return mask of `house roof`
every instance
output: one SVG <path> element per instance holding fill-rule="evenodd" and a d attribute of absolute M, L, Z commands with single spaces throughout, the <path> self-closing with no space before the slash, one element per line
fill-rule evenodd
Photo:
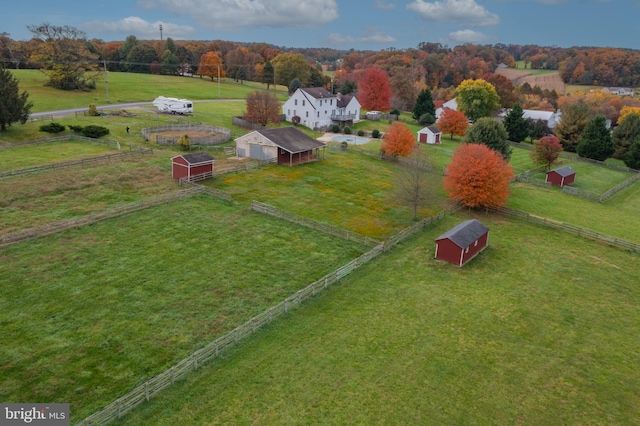
<path fill-rule="evenodd" d="M 199 152 L 184 154 L 173 158 L 181 157 L 185 159 L 189 164 L 197 164 L 207 162 L 214 161 L 214 159 L 208 152 L 204 151 Z"/>
<path fill-rule="evenodd" d="M 277 146 L 291 153 L 305 152 L 314 149 L 326 146 L 326 144 L 315 139 L 307 135 L 296 128 L 291 126 L 286 127 L 255 130 L 268 139 Z"/>
<path fill-rule="evenodd" d="M 558 174 L 563 177 L 566 177 L 572 175 L 576 173 L 571 167 L 565 166 L 563 167 L 552 170 L 546 173 L 549 173 L 554 172 Z"/>
<path fill-rule="evenodd" d="M 335 98 L 337 96 L 332 94 L 329 91 L 322 87 L 315 87 L 313 88 L 300 88 L 299 90 L 303 91 L 304 92 L 317 99 L 331 98 Z"/>
<path fill-rule="evenodd" d="M 337 99 L 337 106 L 340 108 L 344 108 L 348 106 L 351 101 L 354 97 L 353 95 L 344 95 L 338 94 Z"/>
<path fill-rule="evenodd" d="M 436 241 L 445 239 L 449 239 L 461 248 L 465 248 L 489 231 L 489 228 L 488 228 L 476 219 L 472 219 L 463 222 L 436 238 Z"/>
<path fill-rule="evenodd" d="M 441 134 L 442 132 L 440 129 L 435 126 L 428 126 L 423 128 L 417 133 L 427 133 L 429 132 L 433 134 Z"/>

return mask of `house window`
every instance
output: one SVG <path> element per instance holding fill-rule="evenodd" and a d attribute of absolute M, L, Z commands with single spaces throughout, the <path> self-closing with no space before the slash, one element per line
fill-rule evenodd
<path fill-rule="evenodd" d="M 309 113 L 307 110 L 306 112 L 306 116 L 308 119 L 309 115 Z"/>
<path fill-rule="evenodd" d="M 284 149 L 280 149 L 280 154 L 283 155 L 285 154 L 285 150 Z"/>
<path fill-rule="evenodd" d="M 288 108 L 287 113 L 290 117 L 291 115 L 290 108 L 289 110 Z"/>
<path fill-rule="evenodd" d="M 294 105 L 298 106 L 297 105 L 298 103 L 296 98 L 294 101 Z"/>
<path fill-rule="evenodd" d="M 305 100 L 302 101 L 302 106 L 305 106 L 306 102 L 305 104 Z"/>
<path fill-rule="evenodd" d="M 317 115 L 318 119 L 320 117 L 320 113 L 318 110 Z"/>
<path fill-rule="evenodd" d="M 332 104 L 333 100 L 332 98 L 330 101 L 330 105 L 334 104 L 333 103 Z"/>

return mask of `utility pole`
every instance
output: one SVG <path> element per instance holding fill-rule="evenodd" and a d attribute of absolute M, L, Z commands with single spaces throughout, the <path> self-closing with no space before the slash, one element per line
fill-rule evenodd
<path fill-rule="evenodd" d="M 160 36 L 161 42 L 163 39 L 162 33 L 163 27 L 163 25 L 161 24 L 159 24 Z"/>
<path fill-rule="evenodd" d="M 103 60 L 104 64 L 105 79 L 106 87 L 106 103 L 109 103 L 109 99 L 108 84 L 108 73 L 106 63 L 106 59 Z"/>

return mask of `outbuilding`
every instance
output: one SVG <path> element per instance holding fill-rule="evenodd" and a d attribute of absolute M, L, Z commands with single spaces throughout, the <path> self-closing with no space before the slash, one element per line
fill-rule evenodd
<path fill-rule="evenodd" d="M 488 246 L 488 235 L 489 229 L 475 218 L 461 223 L 440 236 L 436 240 L 436 249 L 435 258 L 439 260 L 447 261 L 461 267 Z"/>
<path fill-rule="evenodd" d="M 575 179 L 576 172 L 571 167 L 565 166 L 547 172 L 545 182 L 550 183 L 553 185 L 562 187 L 569 184 L 574 183 Z"/>
<path fill-rule="evenodd" d="M 174 179 L 185 179 L 191 181 L 198 180 L 202 180 L 213 176 L 214 159 L 208 152 L 202 151 L 201 152 L 191 153 L 172 157 L 172 175 Z"/>
<path fill-rule="evenodd" d="M 311 137 L 291 125 L 286 127 L 261 129 L 251 132 L 236 139 L 236 151 L 238 157 L 246 157 L 266 161 L 271 161 L 281 164 L 293 165 L 316 161 L 320 159 L 320 149 L 324 151 L 326 144 Z"/>
<path fill-rule="evenodd" d="M 418 134 L 418 142 L 422 143 L 433 144 L 441 144 L 442 131 L 435 126 L 427 126 L 417 132 Z"/>

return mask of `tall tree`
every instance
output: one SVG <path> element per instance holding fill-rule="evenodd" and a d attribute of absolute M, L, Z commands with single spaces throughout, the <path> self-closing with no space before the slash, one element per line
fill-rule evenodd
<path fill-rule="evenodd" d="M 157 55 L 156 51 L 151 44 L 144 42 L 136 45 L 130 50 L 125 59 L 126 67 L 127 71 L 137 73 L 149 73 L 151 70 L 151 64 L 155 61 L 157 61 Z"/>
<path fill-rule="evenodd" d="M 218 77 L 222 78 L 226 77 L 226 73 L 222 65 L 222 61 L 220 57 L 214 52 L 210 51 L 201 56 L 200 61 L 200 65 L 196 73 L 197 75 L 210 77 L 212 81 Z"/>
<path fill-rule="evenodd" d="M 557 123 L 553 130 L 553 134 L 558 137 L 565 151 L 572 152 L 576 152 L 577 146 L 580 141 L 580 136 L 585 128 L 591 116 L 590 110 L 584 105 L 577 104 L 575 105 L 571 105 L 564 109 L 559 123 Z"/>
<path fill-rule="evenodd" d="M 515 92 L 515 88 L 511 80 L 500 74 L 493 73 L 488 75 L 485 79 L 487 82 L 493 85 L 500 99 L 500 107 L 507 108 L 511 106 L 516 102 L 517 98 Z"/>
<path fill-rule="evenodd" d="M 504 127 L 508 134 L 508 140 L 518 143 L 524 141 L 529 134 L 529 122 L 523 116 L 523 110 L 520 104 L 516 103 L 513 106 L 504 118 Z"/>
<path fill-rule="evenodd" d="M 637 170 L 640 170 L 640 138 L 632 144 L 627 153 L 625 157 L 624 161 L 627 167 Z"/>
<path fill-rule="evenodd" d="M 534 163 L 546 166 L 547 170 L 557 160 L 563 150 L 562 146 L 558 138 L 554 136 L 545 136 L 533 142 L 534 147 L 530 154 L 530 156 Z"/>
<path fill-rule="evenodd" d="M 474 121 L 482 117 L 487 117 L 491 115 L 494 110 L 500 106 L 500 99 L 493 85 L 481 79 L 474 80 L 468 79 L 462 82 L 457 88 L 457 95 L 456 99 L 459 110 L 463 111 L 468 118 Z"/>
<path fill-rule="evenodd" d="M 507 141 L 508 136 L 503 124 L 494 119 L 487 117 L 482 117 L 473 124 L 466 135 L 465 142 L 476 144 L 482 144 L 499 153 L 507 161 L 509 160 L 512 150 Z"/>
<path fill-rule="evenodd" d="M 291 95 L 297 90 L 302 87 L 302 84 L 299 79 L 295 78 L 289 83 L 288 89 L 288 93 Z"/>
<path fill-rule="evenodd" d="M 427 151 L 418 147 L 412 151 L 401 165 L 396 176 L 393 192 L 395 196 L 401 203 L 405 203 L 411 206 L 413 211 L 413 219 L 416 220 L 418 216 L 418 209 L 430 198 L 429 183 L 434 180 L 430 178 L 429 173 L 432 169 L 432 164 L 427 155 Z"/>
<path fill-rule="evenodd" d="M 404 157 L 410 154 L 413 150 L 416 142 L 416 138 L 406 124 L 396 121 L 391 126 L 387 132 L 385 132 L 381 147 L 381 151 L 387 155 L 394 157 L 399 156 Z"/>
<path fill-rule="evenodd" d="M 273 66 L 270 61 L 267 61 L 264 66 L 262 70 L 261 79 L 261 81 L 267 85 L 267 90 L 269 90 L 270 85 L 275 83 L 274 82 L 274 70 Z"/>
<path fill-rule="evenodd" d="M 306 60 L 302 54 L 298 53 L 281 53 L 272 59 L 271 62 L 274 68 L 276 83 L 282 85 L 288 86 L 291 81 L 296 78 L 305 86 L 310 76 L 310 69 Z"/>
<path fill-rule="evenodd" d="M 599 161 L 604 161 L 608 158 L 616 151 L 612 140 L 611 133 L 607 127 L 605 117 L 601 116 L 596 116 L 588 123 L 581 135 L 580 142 L 577 147 L 577 152 L 579 156 L 593 159 Z"/>
<path fill-rule="evenodd" d="M 239 67 L 237 71 L 236 70 L 235 79 L 236 81 L 240 81 L 241 84 L 243 84 L 243 81 L 246 80 L 247 76 L 244 67 Z"/>
<path fill-rule="evenodd" d="M 640 136 L 640 113 L 631 113 L 625 115 L 623 120 L 620 120 L 618 126 L 615 127 L 612 133 L 612 137 L 614 145 L 615 151 L 613 155 L 614 158 L 624 160 L 627 152 L 631 146 Z"/>
<path fill-rule="evenodd" d="M 469 123 L 463 112 L 451 109 L 446 109 L 441 114 L 437 122 L 438 127 L 444 134 L 449 134 L 452 139 L 454 135 L 464 137 L 469 127 Z"/>
<path fill-rule="evenodd" d="M 256 91 L 247 96 L 246 105 L 247 109 L 243 117 L 246 121 L 261 123 L 264 127 L 269 123 L 279 124 L 280 120 L 280 115 L 281 107 L 280 103 L 275 95 L 269 92 L 263 91 Z"/>
<path fill-rule="evenodd" d="M 27 27 L 34 37 L 42 41 L 38 46 L 37 51 L 32 54 L 32 59 L 41 65 L 43 71 L 48 77 L 47 85 L 64 90 L 85 90 L 96 86 L 88 83 L 100 77 L 97 54 L 91 53 L 85 33 L 71 26 L 56 26 L 45 23 L 39 25 L 33 25 Z"/>
<path fill-rule="evenodd" d="M 10 71 L 0 67 L 0 131 L 6 131 L 8 126 L 16 122 L 23 124 L 27 121 L 29 116 L 31 107 L 33 106 L 32 102 L 28 101 L 28 93 L 25 91 L 19 94 L 19 82 Z"/>
<path fill-rule="evenodd" d="M 358 99 L 362 107 L 367 110 L 390 111 L 391 90 L 389 84 L 389 77 L 386 71 L 379 68 L 370 67 L 366 69 L 358 84 Z"/>
<path fill-rule="evenodd" d="M 527 119 L 528 123 L 529 132 L 528 136 L 530 137 L 531 141 L 541 138 L 541 137 L 549 135 L 551 132 L 548 126 L 545 121 L 540 119 L 534 120 L 530 119 Z"/>
<path fill-rule="evenodd" d="M 394 67 L 390 79 L 390 86 L 392 94 L 392 98 L 391 103 L 393 107 L 403 111 L 407 111 L 411 109 L 415 103 L 418 95 L 418 85 L 410 68 L 406 67 Z"/>
<path fill-rule="evenodd" d="M 166 74 L 176 74 L 179 69 L 179 58 L 173 53 L 168 49 L 164 51 L 161 60 L 162 67 L 162 72 Z"/>
<path fill-rule="evenodd" d="M 462 144 L 454 153 L 452 160 L 447 169 L 444 181 L 444 187 L 450 197 L 468 207 L 475 208 L 499 207 L 505 205 L 509 192 L 509 185 L 513 177 L 513 170 L 500 154 L 483 145 L 473 144 Z"/>
<path fill-rule="evenodd" d="M 418 95 L 415 104 L 413 108 L 413 118 L 418 121 L 423 114 L 429 114 L 435 117 L 435 107 L 432 95 L 431 90 L 427 89 L 423 89 Z"/>

